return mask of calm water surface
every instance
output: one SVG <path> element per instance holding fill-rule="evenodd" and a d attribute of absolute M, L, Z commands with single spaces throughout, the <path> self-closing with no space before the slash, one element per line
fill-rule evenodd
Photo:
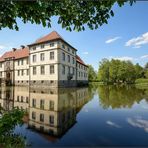
<path fill-rule="evenodd" d="M 26 110 L 28 114 L 27 114 L 24 119 L 25 124 L 21 127 L 16 127 L 15 132 L 23 135 L 27 137 L 27 143 L 33 147 L 54 146 L 123 146 L 148 146 L 148 89 L 144 88 L 137 88 L 133 86 L 102 86 L 92 85 L 87 88 L 65 89 L 43 89 L 23 87 L 1 88 L 0 92 L 1 94 L 0 105 L 9 110 L 13 107 L 17 107 L 22 108 Z"/>

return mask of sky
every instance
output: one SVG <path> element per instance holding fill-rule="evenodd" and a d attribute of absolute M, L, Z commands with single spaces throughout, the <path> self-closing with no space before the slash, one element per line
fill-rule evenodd
<path fill-rule="evenodd" d="M 122 8 L 115 4 L 113 7 L 113 9 L 115 16 L 110 18 L 108 21 L 108 24 L 105 24 L 99 28 L 95 30 L 90 30 L 87 26 L 85 31 L 78 32 L 74 31 L 70 32 L 65 29 L 62 29 L 61 25 L 57 24 L 57 20 L 54 16 L 52 19 L 52 28 L 44 27 L 42 25 L 30 24 L 32 23 L 23 24 L 20 19 L 17 20 L 19 28 L 19 31 L 11 30 L 7 28 L 0 30 L 0 55 L 7 51 L 11 50 L 11 48 L 18 48 L 22 45 L 27 45 L 34 42 L 37 39 L 43 36 L 48 34 L 53 31 L 57 31 L 65 40 L 78 50 L 77 53 L 83 60 L 87 64 L 91 64 L 97 71 L 99 66 L 99 62 L 104 58 L 112 59 L 112 58 L 116 59 L 125 60 L 130 60 L 134 63 L 138 63 L 143 66 L 148 62 L 148 2 L 144 1 L 137 1 L 132 7 L 127 2 Z"/>

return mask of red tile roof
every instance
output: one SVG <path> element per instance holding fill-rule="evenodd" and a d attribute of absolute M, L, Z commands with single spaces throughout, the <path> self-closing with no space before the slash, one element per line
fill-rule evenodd
<path fill-rule="evenodd" d="M 16 49 L 16 51 L 10 51 L 3 54 L 0 58 L 0 62 L 5 61 L 6 58 L 13 58 L 17 59 L 24 58 L 29 56 L 29 49 L 30 48 L 26 47 L 23 49 Z"/>
<path fill-rule="evenodd" d="M 52 32 L 43 37 L 41 37 L 41 38 L 36 40 L 35 43 L 33 43 L 27 46 L 31 46 L 43 43 L 50 41 L 57 40 L 61 40 L 67 44 L 74 49 L 76 50 L 78 50 L 73 47 L 62 38 L 56 31 L 52 31 Z"/>
<path fill-rule="evenodd" d="M 52 40 L 60 39 L 64 40 L 63 39 L 56 31 L 54 31 L 45 36 L 35 41 L 37 42 L 34 43 L 40 43 Z"/>
<path fill-rule="evenodd" d="M 83 61 L 77 54 L 76 56 L 76 61 L 85 66 L 87 66 Z"/>

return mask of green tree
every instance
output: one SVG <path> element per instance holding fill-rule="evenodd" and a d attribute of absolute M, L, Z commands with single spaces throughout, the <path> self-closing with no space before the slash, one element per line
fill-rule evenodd
<path fill-rule="evenodd" d="M 126 82 L 129 83 L 134 83 L 136 79 L 135 70 L 135 68 L 132 62 L 131 61 L 127 61 L 126 64 L 127 65 L 126 70 Z"/>
<path fill-rule="evenodd" d="M 120 61 L 120 64 L 117 76 L 118 77 L 118 81 L 116 82 L 122 82 L 122 83 L 126 82 L 127 74 L 127 65 L 126 61 Z"/>
<path fill-rule="evenodd" d="M 147 78 L 148 80 L 148 70 L 146 70 L 144 75 L 146 79 Z"/>
<path fill-rule="evenodd" d="M 122 61 L 114 59 L 113 59 L 110 61 L 106 59 L 103 59 L 100 63 L 98 73 L 99 80 L 104 82 L 107 83 L 105 82 L 109 83 L 107 82 L 116 83 L 134 83 L 136 79 L 137 78 L 138 78 L 142 77 L 143 73 L 143 68 L 137 64 L 135 66 L 132 62 L 128 61 Z"/>
<path fill-rule="evenodd" d="M 110 77 L 110 81 L 114 83 L 118 82 L 118 78 L 119 78 L 118 74 L 119 72 L 119 68 L 121 64 L 120 60 L 116 60 L 112 59 L 110 62 L 109 73 Z"/>
<path fill-rule="evenodd" d="M 2 108 L 0 108 L 1 117 L 0 120 L 0 147 L 12 147 L 10 148 L 19 147 L 21 148 L 25 147 L 25 139 L 22 135 L 16 134 L 14 132 L 15 127 L 18 125 L 22 125 L 23 121 L 22 119 L 24 115 L 25 114 L 23 110 L 18 110 L 20 109 L 15 108 L 10 111 L 6 111 Z"/>
<path fill-rule="evenodd" d="M 96 81 L 97 79 L 97 75 L 93 67 L 91 66 L 93 65 L 88 65 L 88 80 L 91 81 Z"/>
<path fill-rule="evenodd" d="M 110 77 L 109 72 L 110 63 L 108 59 L 103 59 L 99 64 L 98 76 L 98 80 L 103 81 L 103 82 L 108 83 L 110 81 Z"/>
<path fill-rule="evenodd" d="M 142 78 L 144 75 L 144 71 L 143 67 L 142 67 L 137 63 L 135 66 L 135 70 L 136 80 L 138 78 Z"/>
<path fill-rule="evenodd" d="M 148 69 L 148 62 L 147 62 L 144 67 L 146 69 Z"/>
<path fill-rule="evenodd" d="M 87 26 L 91 29 L 97 29 L 100 25 L 101 27 L 104 23 L 108 24 L 108 19 L 112 16 L 114 16 L 114 13 L 112 9 L 112 7 L 116 2 L 120 7 L 122 6 L 127 2 L 129 2 L 131 6 L 135 0 L 107 0 L 109 1 L 103 0 L 64 0 L 60 1 L 52 0 L 40 0 L 24 1 L 4 0 L 0 0 L 1 5 L 0 6 L 0 29 L 7 27 L 11 29 L 19 30 L 17 23 L 17 18 L 20 18 L 24 23 L 29 22 L 38 24 L 42 24 L 45 28 L 45 26 L 51 27 L 51 17 L 53 16 L 57 16 L 58 18 L 58 24 L 62 24 L 62 28 L 65 28 L 70 31 L 73 29 L 78 31 L 85 30 L 86 25 Z"/>

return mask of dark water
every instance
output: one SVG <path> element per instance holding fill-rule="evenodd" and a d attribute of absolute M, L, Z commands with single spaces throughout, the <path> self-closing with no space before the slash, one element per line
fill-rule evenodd
<path fill-rule="evenodd" d="M 16 127 L 15 132 L 27 136 L 27 143 L 34 147 L 63 146 L 132 146 L 148 146 L 148 89 L 144 88 L 137 88 L 133 86 L 102 86 L 92 85 L 87 88 L 67 89 L 42 89 L 22 87 L 7 88 L 1 88 L 0 94 L 1 96 L 0 102 L 3 107 L 10 110 L 12 107 L 17 106 L 26 110 L 28 114 L 25 118 L 25 124 L 21 127 Z"/>

